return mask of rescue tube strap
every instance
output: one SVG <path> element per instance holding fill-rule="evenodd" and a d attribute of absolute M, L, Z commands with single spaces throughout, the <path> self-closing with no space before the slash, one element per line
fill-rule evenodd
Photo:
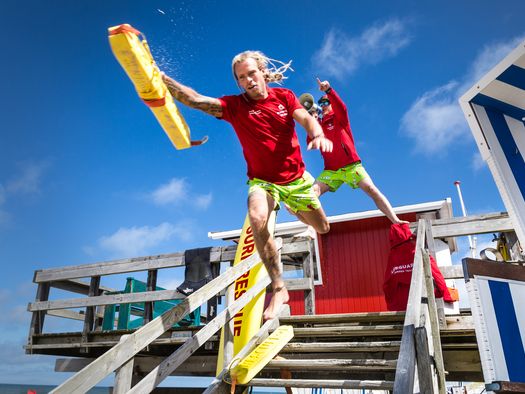
<path fill-rule="evenodd" d="M 127 24 L 123 24 L 109 31 L 109 35 L 114 35 L 128 32 L 136 34 L 138 36 L 145 36 L 140 31 L 132 27 L 131 25 Z"/>

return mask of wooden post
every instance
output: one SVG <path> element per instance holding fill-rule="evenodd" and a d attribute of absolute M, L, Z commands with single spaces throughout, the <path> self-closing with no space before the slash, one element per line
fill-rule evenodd
<path fill-rule="evenodd" d="M 403 329 L 402 339 L 400 347 L 399 357 L 397 361 L 396 371 L 394 385 L 394 393 L 398 394 L 413 393 L 416 361 L 415 356 L 415 352 L 414 335 L 415 329 L 414 325 L 405 325 Z"/>
<path fill-rule="evenodd" d="M 431 256 L 437 261 L 436 254 L 434 238 L 432 228 L 432 224 L 430 220 L 426 220 L 426 244 Z M 438 317 L 439 327 L 443 329 L 446 328 L 446 320 L 445 316 L 443 299 L 440 299 L 441 302 L 437 302 L 437 311 Z"/>
<path fill-rule="evenodd" d="M 224 347 L 223 358 L 223 366 L 228 367 L 233 359 L 234 347 L 233 337 L 234 338 L 233 332 L 234 326 L 233 327 L 234 320 L 232 315 L 230 320 L 223 326 L 224 333 L 223 340 Z M 231 306 L 234 301 L 234 283 L 229 286 L 226 291 L 225 302 L 225 307 L 227 310 Z"/>
<path fill-rule="evenodd" d="M 86 312 L 84 321 L 84 325 L 82 335 L 82 342 L 87 344 L 88 340 L 88 334 L 94 330 L 95 322 L 95 306 L 86 306 Z M 90 297 L 97 296 L 99 293 L 100 280 L 100 276 L 94 276 L 91 278 L 90 285 L 88 295 Z M 87 349 L 83 348 L 82 347 L 81 352 L 87 352 Z"/>
<path fill-rule="evenodd" d="M 314 272 L 313 261 L 314 243 L 312 240 L 308 240 L 308 248 L 309 252 L 303 261 L 303 274 L 304 278 L 311 278 L 311 288 L 304 291 L 304 299 L 305 315 L 315 315 L 315 293 L 314 278 L 315 274 Z"/>
<path fill-rule="evenodd" d="M 30 326 L 28 342 L 31 346 L 33 342 L 33 335 L 37 334 L 41 334 L 43 331 L 44 319 L 47 311 L 36 311 L 32 313 L 32 318 Z M 47 301 L 49 296 L 50 286 L 48 282 L 43 282 L 38 284 L 37 291 L 35 299 L 36 302 L 41 301 Z M 32 351 L 28 349 L 28 353 Z"/>
<path fill-rule="evenodd" d="M 132 384 L 133 374 L 134 358 L 132 358 L 115 371 L 115 380 L 114 387 L 112 393 L 115 394 L 123 394 L 128 392 L 131 388 Z M 130 335 L 123 335 L 120 339 L 119 343 L 123 341 Z"/>
<path fill-rule="evenodd" d="M 157 272 L 159 272 L 156 269 L 152 270 L 148 270 L 147 283 L 147 291 L 155 291 L 157 282 Z M 154 302 L 146 302 L 144 308 L 144 314 L 143 323 L 144 325 L 153 320 L 154 310 Z"/>
<path fill-rule="evenodd" d="M 427 288 L 428 306 L 432 339 L 434 351 L 434 357 L 436 364 L 439 392 L 441 394 L 446 393 L 444 364 L 442 350 L 436 303 L 434 293 L 433 281 L 431 272 L 429 255 L 427 251 L 423 251 L 423 265 L 426 288 Z"/>
<path fill-rule="evenodd" d="M 434 390 L 432 371 L 431 369 L 432 361 L 429 352 L 426 329 L 425 327 L 419 327 L 415 329 L 415 341 L 416 349 L 417 365 L 420 393 L 433 394 Z"/>

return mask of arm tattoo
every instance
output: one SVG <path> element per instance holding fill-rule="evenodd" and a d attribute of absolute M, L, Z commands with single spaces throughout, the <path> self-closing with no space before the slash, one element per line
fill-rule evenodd
<path fill-rule="evenodd" d="M 191 88 L 185 86 L 170 78 L 165 77 L 164 80 L 170 92 L 175 99 L 192 108 L 200 110 L 216 117 L 222 117 L 222 107 L 219 101 L 215 99 L 201 95 Z"/>

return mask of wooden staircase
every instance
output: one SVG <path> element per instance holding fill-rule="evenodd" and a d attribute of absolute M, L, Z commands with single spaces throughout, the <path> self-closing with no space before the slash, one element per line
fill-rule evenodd
<path fill-rule="evenodd" d="M 180 254 L 152 258 L 130 259 L 105 263 L 41 271 L 35 272 L 35 281 L 38 285 L 36 300 L 27 307 L 33 314 L 26 351 L 33 353 L 79 357 L 84 358 L 57 362 L 57 371 L 78 372 L 55 389 L 53 393 L 84 393 L 110 374 L 115 373 L 114 393 L 183 392 L 174 388 L 172 392 L 157 387 L 162 380 L 171 375 L 214 376 L 218 344 L 218 331 L 257 294 L 268 285 L 269 279 L 258 283 L 241 297 L 230 304 L 203 327 L 185 329 L 190 335 L 179 336 L 180 329 L 172 328 L 184 316 L 226 289 L 233 281 L 257 264 L 259 258 L 256 254 L 216 278 L 159 317 L 146 316 L 147 324 L 135 331 L 109 333 L 97 330 L 99 315 L 97 307 L 117 303 L 152 302 L 182 298 L 175 290 L 154 291 L 156 270 L 182 265 Z M 450 222 L 419 220 L 417 230 L 417 243 L 407 313 L 394 312 L 291 316 L 283 309 L 277 318 L 265 323 L 259 331 L 235 357 L 241 360 L 281 324 L 294 326 L 294 339 L 248 385 L 253 386 L 308 388 L 369 389 L 391 391 L 402 394 L 416 392 L 445 393 L 445 381 L 483 381 L 473 323 L 469 313 L 446 317 L 440 313 L 434 294 L 428 257 L 433 251 L 433 238 L 479 233 L 509 228 L 508 218 L 495 215 L 482 219 L 463 218 Z M 144 270 L 148 270 L 149 291 L 135 294 L 104 295 L 99 276 Z M 46 314 L 84 321 L 84 331 L 71 333 L 42 333 Z M 88 295 L 84 298 L 48 300 L 51 286 Z M 228 393 L 228 368 L 203 392 L 208 393 Z M 313 278 L 303 278 L 297 287 L 305 290 L 305 298 L 313 296 Z M 227 260 L 234 251 L 222 250 L 215 253 L 217 262 Z M 282 252 L 297 253 L 297 244 L 284 244 Z M 68 309 L 86 307 L 86 313 L 73 312 Z M 91 282 L 87 284 L 76 279 L 91 276 Z M 137 381 L 134 374 L 138 369 L 141 375 Z M 282 240 L 277 240 L 280 249 Z"/>
<path fill-rule="evenodd" d="M 384 390 L 393 390 L 405 314 L 401 312 L 381 312 L 377 313 L 356 313 L 352 314 L 288 316 L 279 318 L 279 324 L 293 325 L 295 337 L 280 353 L 279 357 L 273 360 L 250 382 L 250 386 L 269 387 L 317 388 Z M 482 379 L 474 329 L 468 314 L 448 317 L 452 327 L 441 331 L 445 358 L 445 368 L 449 375 L 458 380 L 465 380 L 473 378 Z M 458 350 L 469 356 L 468 362 L 456 363 Z"/>

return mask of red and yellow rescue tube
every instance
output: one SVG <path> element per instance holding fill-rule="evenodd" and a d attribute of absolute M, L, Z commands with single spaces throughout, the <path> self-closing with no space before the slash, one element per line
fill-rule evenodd
<path fill-rule="evenodd" d="M 108 28 L 110 46 L 115 56 L 133 83 L 139 96 L 152 111 L 173 144 L 178 149 L 183 149 L 191 147 L 190 134 L 189 128 L 179 111 L 171 95 L 162 79 L 161 74 L 151 54 L 146 39 L 140 39 L 141 33 L 128 24 Z"/>

